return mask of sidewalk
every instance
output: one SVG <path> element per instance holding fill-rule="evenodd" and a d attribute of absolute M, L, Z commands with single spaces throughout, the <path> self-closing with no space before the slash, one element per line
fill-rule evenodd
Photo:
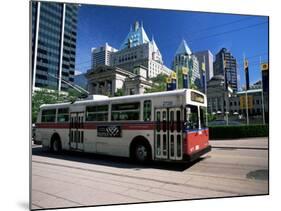
<path fill-rule="evenodd" d="M 268 149 L 268 137 L 258 137 L 256 138 L 244 138 L 240 139 L 222 140 L 210 140 L 210 143 L 213 148 L 240 148 L 259 149 Z"/>

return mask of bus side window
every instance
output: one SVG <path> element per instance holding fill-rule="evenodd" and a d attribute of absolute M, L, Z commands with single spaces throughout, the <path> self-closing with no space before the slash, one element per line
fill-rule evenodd
<path fill-rule="evenodd" d="M 145 100 L 143 104 L 143 120 L 146 121 L 151 121 L 151 100 Z"/>
<path fill-rule="evenodd" d="M 56 109 L 45 109 L 47 110 L 43 110 L 42 113 L 41 118 L 41 122 L 55 122 L 56 120 Z"/>
<path fill-rule="evenodd" d="M 96 106 L 87 106 L 86 109 L 86 113 L 85 120 L 88 121 L 107 121 L 108 119 L 108 105 L 98 105 Z M 81 121 L 82 123 L 83 126 L 83 116 Z"/>
<path fill-rule="evenodd" d="M 111 117 L 112 120 L 115 121 L 121 121 L 136 120 L 140 120 L 140 102 L 131 102 L 129 103 L 124 103 L 116 104 L 112 104 Z"/>
<path fill-rule="evenodd" d="M 69 120 L 69 109 L 67 108 L 59 108 L 58 111 L 57 121 L 60 122 L 68 122 Z"/>

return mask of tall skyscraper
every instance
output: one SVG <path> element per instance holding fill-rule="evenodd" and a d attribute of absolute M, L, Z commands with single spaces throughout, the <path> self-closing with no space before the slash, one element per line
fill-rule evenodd
<path fill-rule="evenodd" d="M 206 51 L 195 52 L 194 54 L 197 58 L 199 62 L 200 76 L 202 76 L 202 65 L 204 62 L 204 58 L 205 60 L 205 64 L 206 76 L 206 80 L 208 81 L 212 78 L 214 74 L 213 69 L 213 63 L 214 57 L 212 53 L 208 50 L 204 50 Z"/>
<path fill-rule="evenodd" d="M 227 80 L 227 84 L 232 88 L 234 92 L 237 92 L 238 87 L 237 80 L 237 64 L 236 60 L 233 56 L 226 48 L 222 48 L 216 55 L 216 59 L 214 63 L 214 75 L 224 75 Z M 226 75 L 225 73 L 226 70 Z"/>
<path fill-rule="evenodd" d="M 106 65 L 111 66 L 112 64 L 112 55 L 113 53 L 118 51 L 118 50 L 108 45 L 108 43 L 105 43 L 105 45 L 97 48 L 92 48 L 92 69 L 96 68 L 99 65 Z"/>
<path fill-rule="evenodd" d="M 31 31 L 32 41 L 32 87 L 33 91 L 37 88 L 43 88 L 52 89 L 60 91 L 67 91 L 68 85 L 62 81 L 64 81 L 72 83 L 74 81 L 76 40 L 77 17 L 78 5 L 74 4 L 70 4 L 50 2 L 39 2 L 31 1 L 32 23 Z"/>
<path fill-rule="evenodd" d="M 154 38 L 150 41 L 144 29 L 142 24 L 137 21 L 131 29 L 125 39 L 121 45 L 120 49 L 112 55 L 112 61 L 113 66 L 116 66 L 122 68 L 131 72 L 133 71 L 135 67 L 142 66 L 148 69 L 147 75 L 149 78 L 156 77 L 158 74 L 163 73 L 169 75 L 172 71 L 164 65 L 160 51 L 157 46 Z"/>
<path fill-rule="evenodd" d="M 182 40 L 177 50 L 173 61 L 172 68 L 175 72 L 178 68 L 187 68 L 188 72 L 188 87 L 190 88 L 194 85 L 199 89 L 201 88 L 200 75 L 199 66 L 199 62 L 196 56 L 193 54 L 192 53 L 185 40 Z"/>

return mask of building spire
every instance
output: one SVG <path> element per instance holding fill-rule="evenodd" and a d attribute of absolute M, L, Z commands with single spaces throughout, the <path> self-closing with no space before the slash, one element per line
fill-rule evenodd
<path fill-rule="evenodd" d="M 145 31 L 143 27 L 143 23 L 141 21 L 141 24 L 137 21 L 136 20 L 134 24 L 130 26 L 130 30 L 126 37 L 121 45 L 120 50 L 125 49 L 123 48 L 128 48 L 129 40 L 131 41 L 130 46 L 131 47 L 132 47 L 146 43 L 150 42 Z"/>
<path fill-rule="evenodd" d="M 185 40 L 183 38 L 181 42 L 181 43 L 178 48 L 176 52 L 176 55 L 181 54 L 186 54 L 191 55 L 192 53 Z"/>
<path fill-rule="evenodd" d="M 137 20 L 134 24 L 134 31 L 137 31 L 139 28 L 139 22 Z"/>

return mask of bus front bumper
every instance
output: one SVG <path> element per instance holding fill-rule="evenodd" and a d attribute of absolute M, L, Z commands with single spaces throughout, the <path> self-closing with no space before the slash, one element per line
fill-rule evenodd
<path fill-rule="evenodd" d="M 183 157 L 183 160 L 186 161 L 191 162 L 199 158 L 203 155 L 211 151 L 211 147 L 212 148 L 210 144 L 209 146 L 208 146 L 205 148 L 201 150 L 190 155 L 185 154 Z"/>

